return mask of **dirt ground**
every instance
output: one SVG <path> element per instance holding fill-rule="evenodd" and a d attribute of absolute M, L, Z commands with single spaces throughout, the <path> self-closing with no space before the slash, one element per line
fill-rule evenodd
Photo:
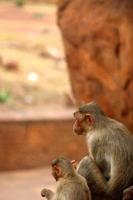
<path fill-rule="evenodd" d="M 24 171 L 10 172 L 0 173 L 0 200 L 9 200 L 7 199 L 14 200 L 37 200 L 46 199 L 41 197 L 40 192 L 44 187 L 46 187 L 54 190 L 55 184 L 55 180 L 52 178 L 51 173 L 49 168 L 45 168 L 43 169 Z"/>
<path fill-rule="evenodd" d="M 1 112 L 13 111 L 18 112 L 24 110 L 28 111 L 32 110 L 37 111 L 50 107 L 55 108 L 61 108 L 64 110 L 68 109 L 73 106 L 73 98 L 71 94 L 70 84 L 65 59 L 63 47 L 59 30 L 56 24 L 56 12 L 57 8 L 51 4 L 27 4 L 22 7 L 18 7 L 13 3 L 4 3 L 0 3 L 0 108 Z"/>

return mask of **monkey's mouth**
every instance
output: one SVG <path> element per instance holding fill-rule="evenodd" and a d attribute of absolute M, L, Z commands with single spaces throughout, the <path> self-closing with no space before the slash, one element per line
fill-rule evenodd
<path fill-rule="evenodd" d="M 84 131 L 82 128 L 74 128 L 73 130 L 74 134 L 78 135 L 82 135 Z"/>

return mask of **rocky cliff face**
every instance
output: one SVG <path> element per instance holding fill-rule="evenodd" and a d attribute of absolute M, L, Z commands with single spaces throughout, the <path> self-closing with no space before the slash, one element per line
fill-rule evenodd
<path fill-rule="evenodd" d="M 94 100 L 100 104 L 104 111 L 108 113 L 110 116 L 122 121 L 133 131 L 133 1 L 131 0 L 64 0 L 60 5 L 58 11 L 58 23 L 61 30 L 65 47 L 68 65 L 73 92 L 78 104 Z"/>

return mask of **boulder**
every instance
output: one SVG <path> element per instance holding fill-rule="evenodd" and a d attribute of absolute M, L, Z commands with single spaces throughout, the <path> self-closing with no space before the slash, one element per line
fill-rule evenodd
<path fill-rule="evenodd" d="M 109 116 L 113 117 L 127 125 L 129 129 L 133 131 L 133 125 L 132 121 L 133 117 L 133 44 L 133 0 L 62 0 L 58 8 L 58 24 L 61 30 L 66 53 L 66 58 L 70 75 L 70 79 L 72 84 L 72 88 L 77 104 L 85 103 L 93 100 L 99 103 L 102 108 Z"/>

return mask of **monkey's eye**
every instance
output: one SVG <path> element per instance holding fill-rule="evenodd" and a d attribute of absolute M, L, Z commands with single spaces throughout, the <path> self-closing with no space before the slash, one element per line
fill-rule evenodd
<path fill-rule="evenodd" d="M 95 118 L 89 113 L 88 112 L 85 116 L 86 121 L 89 122 L 90 125 L 93 125 L 95 121 Z"/>
<path fill-rule="evenodd" d="M 78 111 L 73 114 L 75 118 L 76 119 L 80 121 L 84 119 L 84 115 Z"/>
<path fill-rule="evenodd" d="M 87 113 L 85 116 L 86 119 L 90 119 L 90 114 Z"/>

